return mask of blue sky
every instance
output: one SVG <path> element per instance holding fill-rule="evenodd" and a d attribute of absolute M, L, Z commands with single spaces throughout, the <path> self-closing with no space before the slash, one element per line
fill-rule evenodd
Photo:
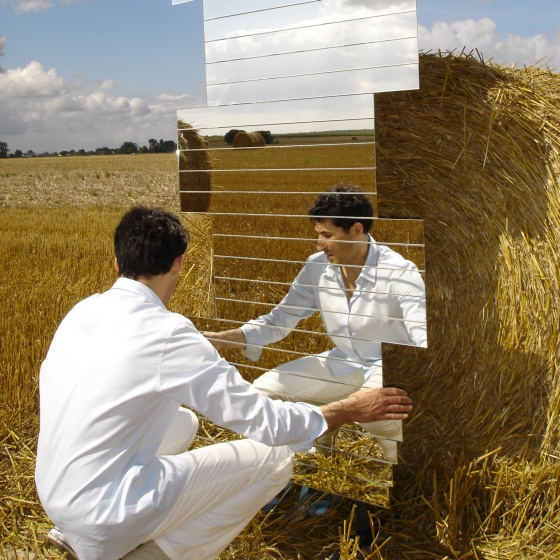
<path fill-rule="evenodd" d="M 174 139 L 176 108 L 193 103 L 204 96 L 204 54 L 202 34 L 202 0 L 194 0 L 172 6 L 170 0 L 0 0 L 0 140 L 8 143 L 10 149 L 35 150 L 92 149 L 103 146 L 114 147 L 129 139 L 143 146 L 151 138 Z M 476 48 L 488 59 L 520 66 L 544 59 L 551 67 L 560 68 L 560 0 L 417 0 L 420 50 Z M 245 0 L 206 0 L 207 15 L 217 3 L 242 8 Z M 339 0 L 358 7 L 393 0 Z"/>

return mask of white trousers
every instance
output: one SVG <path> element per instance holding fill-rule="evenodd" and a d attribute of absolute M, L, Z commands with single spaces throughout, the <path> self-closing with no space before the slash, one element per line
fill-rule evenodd
<path fill-rule="evenodd" d="M 212 560 L 229 545 L 260 509 L 285 487 L 291 476 L 293 465 L 293 452 L 287 447 L 269 447 L 251 440 L 237 440 L 230 442 L 211 445 L 187 452 L 187 457 L 190 464 L 189 475 L 184 489 L 173 507 L 150 537 L 171 560 Z M 185 451 L 193 442 L 198 426 L 198 420 L 192 412 L 184 408 L 180 408 L 159 449 L 158 454 L 174 454 Z"/>
<path fill-rule="evenodd" d="M 283 364 L 264 374 L 254 381 L 254 385 L 264 394 L 272 398 L 295 401 L 300 400 L 320 405 L 343 399 L 362 388 L 372 388 L 383 387 L 382 367 L 380 366 L 368 371 L 367 381 L 361 368 L 340 377 L 335 377 L 328 366 L 326 358 L 319 355 L 312 355 Z M 375 436 L 387 459 L 392 462 L 397 463 L 397 441 L 402 441 L 402 421 L 390 420 L 359 424 L 367 431 Z"/>

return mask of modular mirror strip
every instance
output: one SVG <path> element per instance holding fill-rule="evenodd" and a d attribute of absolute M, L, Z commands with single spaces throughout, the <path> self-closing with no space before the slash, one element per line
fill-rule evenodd
<path fill-rule="evenodd" d="M 207 107 L 182 107 L 178 111 L 179 202 L 186 221 L 196 229 L 200 242 L 192 248 L 191 265 L 181 282 L 191 285 L 200 298 L 185 298 L 184 309 L 200 330 L 248 329 L 246 350 L 229 350 L 223 355 L 247 379 L 272 398 L 328 403 L 365 386 L 383 385 L 381 345 L 386 342 L 409 346 L 425 346 L 427 326 L 425 308 L 423 223 L 419 220 L 391 220 L 378 218 L 376 186 L 374 92 L 418 89 L 418 51 L 415 0 L 397 0 L 390 5 L 373 2 L 359 6 L 332 0 L 240 0 L 234 4 L 220 0 L 204 0 Z M 403 435 L 400 423 L 346 427 L 316 443 L 316 454 L 298 454 L 293 480 L 320 490 L 387 507 L 392 480 L 392 465 L 398 461 L 398 445 Z M 372 210 L 367 228 L 373 236 L 354 239 L 339 236 L 337 245 L 323 237 L 338 220 L 339 213 L 323 213 L 320 222 L 309 220 L 308 211 L 324 193 L 340 183 L 360 186 Z M 237 436 L 205 422 L 201 440 L 216 441 Z M 321 391 L 313 398 L 306 397 L 304 385 L 317 383 L 319 371 L 329 371 Z M 337 274 L 341 265 L 364 280 L 348 288 Z M 284 384 L 273 394 L 267 384 L 272 370 Z M 366 260 L 358 265 L 346 259 L 357 250 Z M 349 213 L 347 218 L 362 220 L 363 214 Z"/>

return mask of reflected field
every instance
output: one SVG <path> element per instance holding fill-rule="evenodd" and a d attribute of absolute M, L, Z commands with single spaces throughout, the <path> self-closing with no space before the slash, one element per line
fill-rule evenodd
<path fill-rule="evenodd" d="M 249 320 L 267 313 L 281 301 L 309 255 L 317 251 L 314 227 L 306 212 L 318 195 L 341 181 L 361 185 L 376 208 L 374 136 L 338 135 L 317 137 L 283 136 L 275 138 L 277 143 L 258 148 L 238 149 L 212 137 L 194 151 L 205 156 L 208 168 L 200 171 L 180 169 L 182 211 L 187 220 L 204 219 L 206 226 L 205 238 L 210 242 L 207 267 L 212 270 L 207 289 L 212 301 L 202 313 L 187 303 L 183 312 L 190 315 L 198 328 L 204 331 L 220 331 L 239 327 Z M 392 467 L 375 437 L 356 426 L 347 426 L 339 433 L 334 445 L 317 444 L 317 454 L 298 454 L 292 481 L 328 492 L 387 507 L 392 479 Z M 224 351 L 224 357 L 238 368 L 243 377 L 251 382 L 267 371 L 292 360 L 333 349 L 333 342 L 326 332 L 320 315 L 316 313 L 302 321 L 284 340 L 265 347 L 259 362 L 251 362 L 238 352 Z M 374 238 L 413 262 L 423 274 L 424 264 L 423 223 L 418 220 L 388 220 L 375 218 L 372 233 Z M 227 440 L 231 434 L 206 422 L 205 442 Z M 206 177 L 206 208 L 192 211 L 200 203 L 198 199 L 201 173 Z M 362 342 L 380 343 L 386 339 L 366 339 Z M 361 388 L 359 383 L 351 391 Z"/>

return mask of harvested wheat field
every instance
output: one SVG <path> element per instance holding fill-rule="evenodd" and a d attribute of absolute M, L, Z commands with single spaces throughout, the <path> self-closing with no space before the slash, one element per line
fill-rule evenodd
<path fill-rule="evenodd" d="M 341 559 L 499 559 L 560 557 L 560 393 L 558 336 L 560 292 L 559 250 L 560 244 L 560 75 L 532 68 L 516 70 L 486 64 L 470 56 L 423 55 L 420 62 L 420 91 L 376 95 L 377 184 L 379 216 L 424 218 L 429 344 L 427 351 L 388 346 L 384 360 L 385 378 L 407 389 L 416 402 L 415 416 L 407 424 L 389 508 L 372 511 L 375 539 L 372 547 L 358 548 L 352 502 L 343 499 L 323 517 L 309 518 L 299 507 L 297 485 L 290 489 L 274 512 L 259 515 L 220 558 L 253 559 L 326 559 L 338 552 Z M 178 211 L 179 203 L 175 155 L 0 161 L 0 250 L 4 267 L 0 316 L 0 401 L 0 541 L 4 557 L 30 553 L 37 558 L 58 558 L 58 553 L 41 543 L 48 525 L 33 488 L 34 453 L 38 424 L 37 374 L 57 323 L 75 302 L 113 282 L 111 234 L 123 210 L 134 203 L 156 204 Z M 208 254 L 211 248 L 205 216 L 185 217 L 194 239 L 172 308 L 177 311 L 191 310 L 193 298 L 210 306 Z"/>

